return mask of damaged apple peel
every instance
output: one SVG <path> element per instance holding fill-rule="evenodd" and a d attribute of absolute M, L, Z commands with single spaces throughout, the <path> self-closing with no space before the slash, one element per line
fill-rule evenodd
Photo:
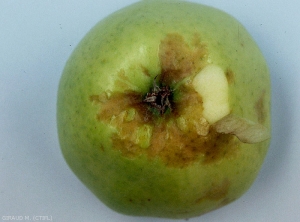
<path fill-rule="evenodd" d="M 270 133 L 268 129 L 261 124 L 250 121 L 232 114 L 229 114 L 214 124 L 214 126 L 217 132 L 227 134 L 232 134 L 236 136 L 241 142 L 246 143 L 252 144 L 253 143 L 258 143 L 271 138 Z"/>
<path fill-rule="evenodd" d="M 226 76 L 224 72 L 219 66 L 210 64 L 208 65 L 195 76 L 193 80 L 193 86 L 202 98 L 203 102 L 203 117 L 215 128 L 217 133 L 230 134 L 235 135 L 241 142 L 246 143 L 258 143 L 266 140 L 270 138 L 270 133 L 268 129 L 261 124 L 253 122 L 244 118 L 236 116 L 237 115 L 230 114 L 229 97 L 229 89 L 228 82 Z"/>

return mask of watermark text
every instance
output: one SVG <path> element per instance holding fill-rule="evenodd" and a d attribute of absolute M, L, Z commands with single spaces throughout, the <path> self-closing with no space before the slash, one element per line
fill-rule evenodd
<path fill-rule="evenodd" d="M 11 215 L 5 215 L 1 217 L 2 221 L 52 221 L 52 216 L 36 215 L 31 216 L 25 215 L 24 216 L 22 215 L 17 216 Z"/>

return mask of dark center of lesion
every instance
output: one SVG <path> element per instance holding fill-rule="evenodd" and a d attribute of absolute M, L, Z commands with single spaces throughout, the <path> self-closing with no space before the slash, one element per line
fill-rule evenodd
<path fill-rule="evenodd" d="M 174 89 L 173 91 L 168 85 L 163 86 L 159 86 L 156 81 L 156 77 L 157 78 L 156 76 L 153 82 L 153 86 L 150 91 L 150 92 L 147 93 L 143 101 L 145 103 L 149 105 L 151 109 L 157 112 L 161 115 L 163 115 L 167 110 L 172 111 L 171 99 L 173 94 Z"/>

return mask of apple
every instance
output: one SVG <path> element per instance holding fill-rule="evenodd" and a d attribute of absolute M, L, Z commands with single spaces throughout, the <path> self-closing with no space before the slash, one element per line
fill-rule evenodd
<path fill-rule="evenodd" d="M 57 121 L 60 146 L 65 159 L 72 170 L 85 185 L 104 203 L 115 211 L 129 215 L 174 218 L 188 218 L 195 217 L 223 206 L 235 200 L 247 191 L 257 176 L 266 155 L 270 141 L 270 82 L 267 64 L 257 45 L 242 25 L 232 17 L 217 9 L 195 3 L 173 0 L 145 0 L 134 4 L 118 11 L 102 20 L 92 28 L 75 49 L 66 64 L 59 84 L 57 106 Z"/>

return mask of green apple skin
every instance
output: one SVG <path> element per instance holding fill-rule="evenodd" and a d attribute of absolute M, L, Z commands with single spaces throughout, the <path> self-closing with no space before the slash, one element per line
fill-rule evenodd
<path fill-rule="evenodd" d="M 219 10 L 199 4 L 179 1 L 156 1 L 146 0 L 134 4 L 118 11 L 101 21 L 84 37 L 70 57 L 63 72 L 59 85 L 57 107 L 57 119 L 59 140 L 62 152 L 67 163 L 80 180 L 104 203 L 113 210 L 128 215 L 173 218 L 189 218 L 198 216 L 234 201 L 247 191 L 254 181 L 258 174 L 267 152 L 270 140 L 254 144 L 245 144 L 237 140 L 225 149 L 234 150 L 233 154 L 222 154 L 214 161 L 204 161 L 206 153 L 187 163 L 168 162 L 158 156 L 150 157 L 145 151 L 135 155 L 125 155 L 118 147 L 114 147 L 113 137 L 117 127 L 96 117 L 103 104 L 91 102 L 91 96 L 131 90 L 146 94 L 154 79 L 161 71 L 161 65 L 158 53 L 161 41 L 170 33 L 177 33 L 189 44 L 197 32 L 207 48 L 207 61 L 217 65 L 228 72 L 230 109 L 232 113 L 262 124 L 270 129 L 270 84 L 268 68 L 262 54 L 254 41 L 242 25 L 232 17 Z M 120 73 L 127 78 L 120 78 Z M 117 84 L 118 81 L 125 84 Z"/>

